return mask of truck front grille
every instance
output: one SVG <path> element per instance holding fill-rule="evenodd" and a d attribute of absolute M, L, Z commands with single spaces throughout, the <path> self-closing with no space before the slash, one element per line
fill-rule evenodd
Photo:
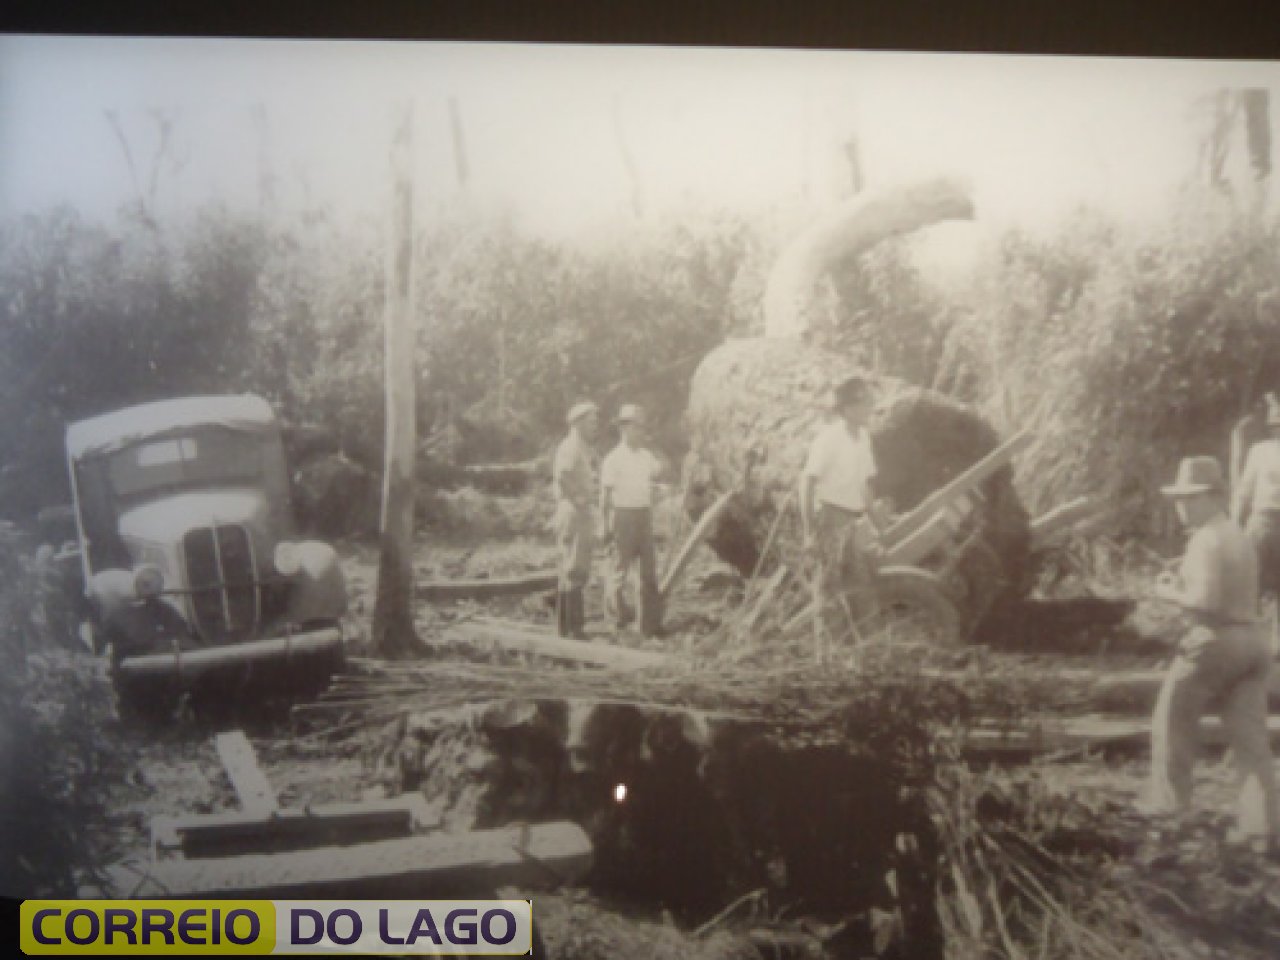
<path fill-rule="evenodd" d="M 259 604 L 256 572 L 252 545 L 245 529 L 238 525 L 218 525 L 212 528 L 198 528 L 186 534 L 183 544 L 196 629 L 207 641 L 215 643 L 236 642 L 250 637 L 257 623 Z"/>

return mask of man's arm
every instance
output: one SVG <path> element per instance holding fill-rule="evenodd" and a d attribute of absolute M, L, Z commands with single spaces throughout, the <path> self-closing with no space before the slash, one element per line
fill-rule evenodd
<path fill-rule="evenodd" d="M 1255 445 L 1249 452 L 1246 458 L 1246 465 L 1234 492 L 1232 507 L 1232 515 L 1236 522 L 1242 526 L 1247 522 L 1256 485 L 1261 445 Z"/>
<path fill-rule="evenodd" d="M 1157 596 L 1189 609 L 1213 612 L 1220 607 L 1222 595 L 1221 565 L 1218 561 L 1216 540 L 1208 530 L 1202 530 L 1193 535 L 1188 545 L 1178 573 L 1166 572 L 1157 579 L 1155 590 Z"/>

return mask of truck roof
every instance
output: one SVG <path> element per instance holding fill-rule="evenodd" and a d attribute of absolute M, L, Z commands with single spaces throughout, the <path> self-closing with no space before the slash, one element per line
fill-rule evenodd
<path fill-rule="evenodd" d="M 137 405 L 69 424 L 66 431 L 66 447 L 69 458 L 78 459 L 111 453 L 143 440 L 154 439 L 202 426 L 224 426 L 232 429 L 262 432 L 277 425 L 274 412 L 265 400 L 254 394 L 185 397 Z"/>

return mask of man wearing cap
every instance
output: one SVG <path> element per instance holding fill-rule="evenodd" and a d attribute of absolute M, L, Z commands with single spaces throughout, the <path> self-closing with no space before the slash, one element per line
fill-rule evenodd
<path fill-rule="evenodd" d="M 871 571 L 867 552 L 870 546 L 862 520 L 873 523 L 869 511 L 873 502 L 873 481 L 877 471 L 867 426 L 874 403 L 869 382 L 855 375 L 841 382 L 834 391 L 833 406 L 836 417 L 819 431 L 812 444 L 800 479 L 799 500 L 805 548 L 818 556 L 819 569 L 815 582 L 815 606 L 833 636 L 844 636 L 854 629 L 856 588 L 870 583 Z"/>
<path fill-rule="evenodd" d="M 1233 498 L 1232 515 L 1249 536 L 1257 550 L 1261 592 L 1280 596 L 1280 402 L 1268 393 L 1266 422 L 1269 437 L 1250 448 Z"/>
<path fill-rule="evenodd" d="M 1224 476 L 1214 457 L 1193 457 L 1182 460 L 1175 482 L 1161 490 L 1172 499 L 1182 525 L 1191 533 L 1178 572 L 1166 571 L 1155 582 L 1155 596 L 1182 607 L 1186 629 L 1160 691 L 1153 716 L 1151 781 L 1146 806 L 1156 812 L 1174 812 L 1189 806 L 1200 716 L 1212 705 L 1219 710 L 1228 736 L 1240 785 L 1237 838 L 1253 847 L 1264 848 L 1273 840 L 1280 823 L 1267 727 L 1267 693 L 1271 654 L 1258 617 L 1257 559 L 1251 542 L 1226 513 Z"/>
<path fill-rule="evenodd" d="M 556 498 L 555 531 L 560 557 L 557 608 L 557 629 L 559 636 L 585 637 L 585 606 L 584 591 L 589 579 L 595 536 L 592 509 L 594 497 L 594 456 L 591 447 L 598 434 L 598 411 L 594 403 L 580 401 L 568 413 L 569 432 L 559 445 L 553 463 L 553 481 Z"/>
<path fill-rule="evenodd" d="M 639 564 L 641 581 L 640 602 L 640 623 L 642 634 L 651 637 L 660 635 L 662 628 L 661 599 L 658 588 L 652 524 L 652 494 L 654 481 L 662 473 L 662 466 L 653 453 L 643 446 L 643 413 L 637 405 L 627 404 L 621 408 L 618 419 L 621 436 L 619 443 L 604 459 L 601 470 L 601 514 L 606 530 L 612 533 L 616 548 L 616 561 L 609 594 L 620 630 L 630 621 L 625 600 L 626 581 L 634 564 Z"/>

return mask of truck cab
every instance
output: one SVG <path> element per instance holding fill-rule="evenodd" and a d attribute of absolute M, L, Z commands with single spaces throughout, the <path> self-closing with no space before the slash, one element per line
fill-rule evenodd
<path fill-rule="evenodd" d="M 281 432 L 271 407 L 259 396 L 187 397 L 138 405 L 68 425 L 66 447 L 88 611 L 95 644 L 110 651 L 113 678 L 122 708 L 164 710 L 181 693 L 216 681 L 236 694 L 261 681 L 280 687 L 302 678 L 324 679 L 342 663 L 343 639 L 340 619 L 346 609 L 346 588 L 335 550 L 327 544 L 296 537 Z"/>

